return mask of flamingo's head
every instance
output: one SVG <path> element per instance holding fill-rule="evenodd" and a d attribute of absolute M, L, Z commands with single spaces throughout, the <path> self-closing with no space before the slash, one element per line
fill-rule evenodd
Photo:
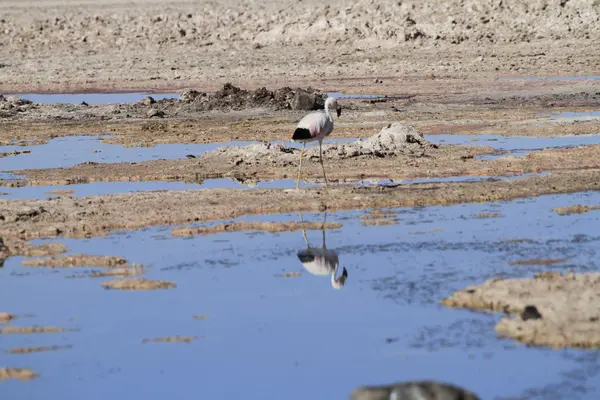
<path fill-rule="evenodd" d="M 335 278 L 335 274 L 336 273 L 332 274 L 332 287 L 335 289 L 341 289 L 344 285 L 348 275 L 347 271 L 345 267 L 343 267 L 343 269 L 342 273 L 339 278 Z"/>

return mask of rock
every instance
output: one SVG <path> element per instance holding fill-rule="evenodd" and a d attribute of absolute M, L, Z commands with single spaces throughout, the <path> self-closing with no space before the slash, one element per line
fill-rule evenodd
<path fill-rule="evenodd" d="M 354 389 L 350 395 L 350 400 L 387 400 L 391 399 L 414 400 L 481 400 L 477 395 L 459 387 L 453 385 L 431 381 L 417 381 L 413 382 L 397 383 L 392 385 L 372 386 L 365 386 Z"/>
<path fill-rule="evenodd" d="M 145 105 L 150 105 L 156 103 L 155 99 L 153 97 L 149 96 L 148 96 L 144 99 L 139 101 L 138 104 Z"/>
<path fill-rule="evenodd" d="M 531 319 L 541 319 L 543 318 L 535 306 L 529 305 L 528 305 L 520 315 L 523 321 Z"/>
<path fill-rule="evenodd" d="M 166 115 L 165 114 L 163 111 L 155 109 L 150 109 L 146 114 L 148 118 L 154 118 L 152 117 L 162 118 Z"/>
<path fill-rule="evenodd" d="M 11 104 L 18 106 L 23 105 L 30 104 L 33 102 L 32 101 L 24 99 L 22 99 L 16 96 L 9 96 L 5 98 L 5 101 L 9 102 Z"/>
<path fill-rule="evenodd" d="M 322 97 L 315 93 L 311 93 L 303 89 L 297 88 L 294 96 L 291 101 L 290 106 L 292 110 L 316 110 L 324 108 L 324 102 L 322 99 Z"/>
<path fill-rule="evenodd" d="M 0 102 L 1 102 L 5 101 L 5 97 L 1 94 L 0 95 Z"/>
<path fill-rule="evenodd" d="M 206 94 L 192 89 L 190 90 L 185 90 L 180 94 L 180 98 L 179 100 L 185 103 L 190 103 L 194 101 L 197 97 L 202 96 L 206 96 Z"/>

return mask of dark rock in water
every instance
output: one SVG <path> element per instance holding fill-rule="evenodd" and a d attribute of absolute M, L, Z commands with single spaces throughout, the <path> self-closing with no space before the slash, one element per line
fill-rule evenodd
<path fill-rule="evenodd" d="M 432 381 L 417 381 L 413 382 L 396 383 L 391 385 L 373 386 L 365 386 L 354 389 L 350 396 L 350 400 L 389 400 L 393 399 L 400 400 L 481 400 L 478 396 L 466 390 L 456 386 Z"/>
<path fill-rule="evenodd" d="M 324 108 L 324 100 L 322 95 L 321 95 L 298 88 L 295 90 L 295 94 L 290 104 L 292 110 L 316 110 Z"/>
<path fill-rule="evenodd" d="M 536 319 L 540 319 L 544 318 L 542 316 L 534 305 L 527 305 L 521 315 L 522 320 Z"/>

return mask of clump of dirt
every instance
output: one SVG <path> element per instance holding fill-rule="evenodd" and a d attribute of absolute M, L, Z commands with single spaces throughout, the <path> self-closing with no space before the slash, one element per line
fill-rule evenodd
<path fill-rule="evenodd" d="M 197 340 L 197 337 L 191 336 L 168 336 L 166 337 L 146 338 L 142 340 L 142 343 L 154 342 L 157 343 L 190 343 L 193 341 Z"/>
<path fill-rule="evenodd" d="M 300 277 L 302 274 L 299 272 L 284 272 L 286 273 L 278 274 L 274 274 L 275 277 L 285 278 Z"/>
<path fill-rule="evenodd" d="M 32 245 L 20 239 L 14 238 L 8 238 L 4 239 L 0 238 L 0 268 L 5 259 L 11 256 L 21 255 L 29 257 L 40 256 L 58 255 L 68 251 L 67 247 L 61 243 L 55 242 L 47 243 L 40 245 Z"/>
<path fill-rule="evenodd" d="M 600 348 L 600 332 L 598 325 L 600 318 L 600 273 L 575 274 L 571 272 L 564 274 L 552 272 L 543 272 L 526 279 L 491 279 L 481 285 L 467 287 L 442 300 L 441 303 L 449 307 L 501 312 L 515 314 L 514 318 L 508 317 L 502 318 L 496 326 L 496 330 L 500 335 L 510 337 L 522 343 L 547 346 L 555 348 L 571 347 Z"/>
<path fill-rule="evenodd" d="M 557 213 L 561 215 L 575 214 L 575 213 L 579 214 L 584 213 L 595 210 L 600 210 L 600 206 L 577 205 L 573 205 L 573 206 L 564 207 L 553 209 L 553 212 Z"/>
<path fill-rule="evenodd" d="M 278 110 L 286 109 L 299 110 L 312 110 L 323 109 L 325 100 L 327 95 L 311 88 L 306 89 L 285 87 L 277 89 L 273 91 L 269 90 L 264 87 L 253 90 L 246 90 L 235 86 L 230 83 L 226 83 L 221 90 L 217 91 L 213 96 L 193 90 L 184 91 L 180 96 L 180 102 L 191 105 L 185 111 L 232 110 L 238 110 L 252 108 L 268 108 Z"/>
<path fill-rule="evenodd" d="M 368 138 L 350 143 L 336 144 L 323 144 L 323 159 L 329 159 L 342 160 L 360 157 L 369 158 L 381 158 L 401 156 L 412 158 L 418 158 L 427 157 L 430 150 L 439 148 L 439 146 L 431 143 L 411 125 L 397 122 L 388 125 L 376 134 Z M 261 143 L 246 146 L 226 147 L 218 148 L 205 154 L 206 159 L 216 158 L 220 160 L 229 160 L 234 166 L 261 165 L 279 165 L 286 166 L 297 163 L 300 149 L 293 147 L 288 147 L 282 144 Z M 319 146 L 305 149 L 305 157 L 319 159 Z"/>
<path fill-rule="evenodd" d="M 63 349 L 69 349 L 73 347 L 69 345 L 63 346 L 57 345 L 52 346 L 46 346 L 32 347 L 28 347 L 14 348 L 7 350 L 7 353 L 12 354 L 27 354 L 39 352 L 51 351 L 55 351 Z"/>
<path fill-rule="evenodd" d="M 25 151 L 18 151 L 4 152 L 0 152 L 0 158 L 19 155 L 24 154 L 28 154 L 32 152 L 28 150 L 23 150 Z"/>
<path fill-rule="evenodd" d="M 431 400 L 441 399 L 448 400 L 479 400 L 480 398 L 475 394 L 465 389 L 449 384 L 432 381 L 415 381 L 413 382 L 403 382 L 390 385 L 372 386 L 365 386 L 354 389 L 350 395 L 350 400 L 385 400 L 394 398 L 401 399 L 408 399 Z"/>
<path fill-rule="evenodd" d="M 81 266 L 98 267 L 105 267 L 107 268 L 119 266 L 124 266 L 127 264 L 127 260 L 121 257 L 115 256 L 102 256 L 94 255 L 74 254 L 60 257 L 51 257 L 39 259 L 23 260 L 21 265 L 35 267 L 68 268 Z"/>
<path fill-rule="evenodd" d="M 387 210 L 373 209 L 370 213 L 366 214 L 360 216 L 361 224 L 366 226 L 371 225 L 392 225 L 397 224 L 397 221 L 395 220 L 396 214 L 393 212 Z"/>
<path fill-rule="evenodd" d="M 493 213 L 485 212 L 483 213 L 477 213 L 470 215 L 474 218 L 482 219 L 489 218 L 496 218 L 501 216 L 503 214 L 496 212 L 491 212 Z"/>
<path fill-rule="evenodd" d="M 0 328 L 0 334 L 20 334 L 43 333 L 58 333 L 68 331 L 68 329 L 59 327 L 48 327 L 38 326 L 22 327 L 18 327 L 10 325 L 2 328 Z"/>
<path fill-rule="evenodd" d="M 100 277 L 121 277 L 136 276 L 142 274 L 143 270 L 136 264 L 132 264 L 132 268 L 115 268 L 105 271 L 95 271 L 91 272 L 88 276 L 93 278 Z"/>
<path fill-rule="evenodd" d="M 33 106 L 31 101 L 14 96 L 10 96 L 6 97 L 0 95 L 0 119 L 14 117 L 15 115 L 29 111 Z"/>
<path fill-rule="evenodd" d="M 16 318 L 16 315 L 11 314 L 7 312 L 0 312 L 0 323 L 5 323 L 11 320 Z"/>
<path fill-rule="evenodd" d="M 23 368 L 0 368 L 0 380 L 5 381 L 11 379 L 19 380 L 24 381 L 31 380 L 38 377 L 39 374 L 29 369 Z"/>
<path fill-rule="evenodd" d="M 138 291 L 147 290 L 168 289 L 177 287 L 175 283 L 167 281 L 151 280 L 144 278 L 139 278 L 135 279 L 127 279 L 104 282 L 100 285 L 107 289 L 126 290 Z"/>
<path fill-rule="evenodd" d="M 219 233 L 219 232 L 257 230 L 269 232 L 274 232 L 295 231 L 299 230 L 338 229 L 343 225 L 336 223 L 331 223 L 303 222 L 234 222 L 236 223 L 223 224 L 212 226 L 191 228 L 187 227 L 173 228 L 171 232 L 172 236 L 182 236 L 205 235 Z"/>

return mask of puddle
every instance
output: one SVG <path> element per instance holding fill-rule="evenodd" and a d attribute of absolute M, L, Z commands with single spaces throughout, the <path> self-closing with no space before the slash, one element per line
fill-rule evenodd
<path fill-rule="evenodd" d="M 152 147 L 126 147 L 115 144 L 101 143 L 102 139 L 111 138 L 108 136 L 66 136 L 51 140 L 47 144 L 31 146 L 0 146 L 0 152 L 4 152 L 27 149 L 30 153 L 0 158 L 0 170 L 7 171 L 16 171 L 23 169 L 65 168 L 85 162 L 111 163 L 126 162 L 138 162 L 151 160 L 184 158 L 187 154 L 191 154 L 197 157 L 208 151 L 214 150 L 221 147 L 242 146 L 259 143 L 246 141 L 218 142 L 203 144 L 159 144 Z M 356 141 L 358 139 L 332 138 L 327 141 L 333 143 L 344 143 Z M 302 144 L 290 142 L 285 142 L 285 146 L 300 148 Z"/>
<path fill-rule="evenodd" d="M 197 156 L 203 153 L 220 147 L 231 146 L 243 146 L 258 142 L 246 142 L 242 141 L 236 142 L 200 144 L 159 144 L 153 147 L 125 147 L 120 145 L 101 143 L 102 139 L 110 138 L 110 136 L 66 136 L 50 140 L 47 144 L 31 146 L 0 146 L 0 151 L 12 151 L 16 149 L 24 149 L 31 150 L 31 153 L 7 157 L 0 159 L 0 170 L 9 171 L 16 171 L 22 169 L 36 169 L 69 167 L 85 162 L 112 163 L 123 162 L 137 162 L 162 159 L 173 159 L 182 158 L 189 154 Z"/>
<path fill-rule="evenodd" d="M 85 101 L 86 103 L 91 104 L 130 103 L 134 103 L 144 99 L 149 96 L 153 97 L 155 100 L 170 99 L 179 99 L 179 94 L 175 93 L 151 93 L 92 93 L 70 94 L 34 94 L 30 93 L 22 94 L 16 94 L 17 97 L 28 100 L 41 104 L 79 104 Z"/>
<path fill-rule="evenodd" d="M 485 135 L 438 134 L 440 135 L 426 135 L 426 138 L 433 143 L 476 146 L 489 146 L 497 150 L 509 152 L 508 154 L 478 156 L 474 159 L 485 160 L 490 160 L 510 156 L 514 156 L 523 157 L 534 151 L 538 151 L 547 148 L 566 148 L 587 145 L 600 144 L 600 135 L 592 135 L 549 137 L 545 138 L 516 136 Z"/>
<path fill-rule="evenodd" d="M 301 231 L 272 234 L 261 232 L 230 232 L 188 238 L 172 237 L 169 226 L 120 233 L 104 238 L 60 240 L 74 253 L 117 255 L 147 266 L 146 278 L 175 282 L 176 289 L 146 292 L 106 291 L 100 283 L 111 278 L 65 279 L 74 272 L 41 268 L 24 272 L 20 257 L 9 258 L 0 272 L 0 304 L 11 305 L 6 311 L 19 315 L 34 313 L 26 322 L 16 319 L 14 325 L 34 324 L 80 329 L 59 334 L 3 335 L 2 347 L 72 345 L 69 351 L 4 356 L 5 365 L 31 368 L 41 375 L 32 383 L 6 382 L 2 388 L 12 398 L 30 398 L 42 388 L 49 398 L 59 398 L 68 386 L 71 396 L 97 400 L 135 389 L 135 397 L 160 398 L 166 394 L 181 398 L 192 392 L 203 398 L 233 398 L 255 393 L 264 398 L 284 396 L 291 400 L 311 398 L 346 398 L 355 386 L 415 379 L 437 379 L 468 388 L 484 399 L 517 398 L 556 399 L 586 399 L 600 388 L 599 351 L 555 350 L 528 347 L 497 338 L 493 328 L 500 315 L 449 309 L 438 305 L 438 301 L 453 291 L 495 276 L 530 276 L 536 271 L 598 271 L 600 212 L 561 216 L 549 210 L 573 204 L 600 204 L 600 191 L 483 204 L 391 209 L 400 223 L 387 226 L 362 226 L 359 217 L 370 210 L 327 214 L 327 222 L 340 222 L 343 228 L 325 231 L 326 249 L 338 258 L 337 278 L 345 267 L 348 275 L 342 288 L 333 289 L 330 274 L 319 274 L 302 264 L 307 246 Z M 233 221 L 301 221 L 297 214 L 240 217 Z M 514 260 L 536 258 L 568 259 L 564 264 L 511 266 Z M 176 336 L 203 338 L 189 343 L 143 343 L 143 339 Z M 322 231 L 306 231 L 307 242 L 314 248 L 322 249 Z M 324 213 L 303 213 L 304 221 L 323 222 Z M 496 218 L 473 218 L 473 214 L 500 213 Z M 205 320 L 195 320 L 194 315 L 207 315 Z"/>
<path fill-rule="evenodd" d="M 538 116 L 544 117 L 548 117 L 551 119 L 580 119 L 585 118 L 600 117 L 600 109 L 599 111 L 581 112 L 555 112 L 548 114 L 539 114 Z"/>

